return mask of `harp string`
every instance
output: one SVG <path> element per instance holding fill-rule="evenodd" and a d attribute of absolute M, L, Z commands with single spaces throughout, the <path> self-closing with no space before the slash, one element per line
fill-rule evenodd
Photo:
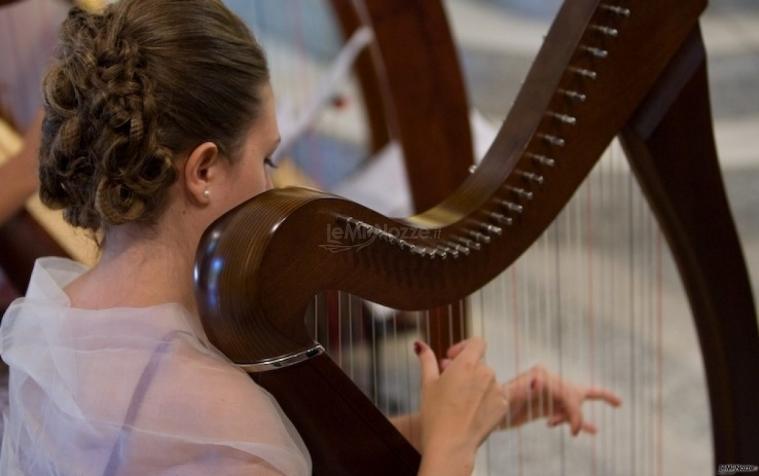
<path fill-rule="evenodd" d="M 657 228 L 656 235 L 656 296 L 657 300 L 656 311 L 656 341 L 655 343 L 657 355 L 656 388 L 656 446 L 657 450 L 656 459 L 656 476 L 663 476 L 663 454 L 664 450 L 663 431 L 663 381 L 664 377 L 663 360 L 662 337 L 663 330 L 662 326 L 663 312 L 663 237 L 661 232 Z"/>
<path fill-rule="evenodd" d="M 610 217 L 615 213 L 614 200 L 619 196 L 613 192 L 621 190 L 623 174 L 621 172 L 619 155 L 617 153 L 616 143 L 612 142 L 609 152 L 610 154 L 610 181 L 614 187 L 609 192 L 607 199 L 607 209 L 606 217 Z M 613 292 L 615 288 L 616 290 L 618 273 L 616 271 L 616 264 L 609 258 L 610 263 L 609 274 L 609 315 L 617 315 L 618 293 Z M 609 415 L 607 421 L 610 421 L 611 429 L 611 456 L 609 464 L 611 468 L 616 467 L 619 450 L 617 443 L 618 441 L 618 434 L 617 419 Z M 610 375 L 618 366 L 619 358 L 619 350 L 617 345 L 612 345 L 612 356 L 608 370 Z M 613 328 L 607 321 L 607 333 L 606 335 L 608 342 L 615 342 Z"/>
<path fill-rule="evenodd" d="M 598 215 L 602 220 L 607 213 L 609 202 L 606 183 L 611 173 L 611 162 L 612 146 L 604 154 L 605 158 L 600 165 L 601 170 L 598 176 L 598 194 L 600 198 L 598 202 Z M 604 298 L 612 293 L 607 293 L 606 280 L 611 278 L 612 273 L 608 272 L 609 263 L 605 253 L 599 258 L 598 293 L 599 298 L 597 303 L 600 316 L 606 315 L 611 308 L 607 305 L 609 300 Z M 608 369 L 602 356 L 610 354 L 611 350 L 608 346 L 608 338 L 609 326 L 602 318 L 598 329 L 601 336 L 597 355 L 597 365 L 601 381 L 606 381 L 608 376 Z M 601 455 L 601 474 L 608 474 L 611 469 L 608 463 L 610 446 L 609 431 L 602 431 L 598 443 Z M 609 428 L 608 413 L 604 408 L 596 421 L 602 430 Z"/>
<path fill-rule="evenodd" d="M 486 304 L 486 288 L 482 290 L 482 292 L 477 294 L 475 298 L 479 297 L 479 303 L 477 316 L 479 320 L 479 328 L 482 335 L 487 335 L 486 322 L 484 317 Z M 486 470 L 489 472 L 492 464 L 491 459 L 493 455 L 492 446 L 492 440 L 488 439 L 484 449 Z M 487 363 L 487 353 L 484 358 Z"/>
<path fill-rule="evenodd" d="M 635 355 L 636 319 L 635 295 L 636 289 L 634 259 L 635 248 L 634 227 L 634 214 L 633 181 L 632 177 L 628 175 L 627 180 L 628 220 L 627 227 L 628 243 L 628 286 L 629 291 L 628 296 L 629 338 L 629 368 L 631 404 L 630 421 L 631 446 L 629 466 L 633 474 L 637 474 L 637 428 L 637 397 L 636 378 L 637 356 Z"/>
<path fill-rule="evenodd" d="M 634 465 L 639 474 L 656 474 L 656 467 L 663 467 L 661 434 L 662 382 L 661 315 L 663 311 L 661 237 L 630 177 L 619 173 L 625 164 L 617 163 L 615 144 L 575 199 L 531 249 L 509 270 L 459 306 L 466 306 L 471 332 L 489 338 L 488 363 L 496 367 L 503 381 L 539 360 L 569 380 L 615 388 L 628 381 L 624 408 L 618 411 L 586 404 L 585 416 L 600 427 L 597 441 L 568 438 L 566 427 L 548 434 L 538 424 L 494 435 L 485 445 L 485 455 L 478 459 L 478 474 L 593 474 L 627 474 Z M 368 306 L 372 333 L 373 399 L 388 415 L 417 409 L 418 375 L 416 358 L 410 351 L 412 340 L 419 337 L 429 338 L 430 311 L 410 313 L 383 310 L 378 306 Z M 342 367 L 355 378 L 355 352 L 349 349 L 362 345 L 355 332 L 355 321 L 351 304 L 339 304 L 339 311 L 349 316 L 337 320 L 349 329 L 336 344 L 349 350 L 330 348 L 334 356 L 342 355 Z M 606 254 L 610 244 L 619 249 L 617 234 L 598 224 L 607 222 L 609 215 L 619 215 L 618 198 L 628 205 L 621 225 L 628 237 L 622 240 L 623 265 Z M 555 458 L 547 459 L 543 446 L 550 446 Z M 441 319 L 453 319 L 453 305 Z M 547 414 L 555 413 L 550 405 Z M 626 419 L 629 426 L 619 424 Z"/>
<path fill-rule="evenodd" d="M 585 314 L 587 326 L 587 333 L 589 376 L 589 382 L 592 387 L 595 383 L 594 360 L 595 333 L 594 332 L 594 306 L 593 281 L 593 260 L 594 256 L 592 252 L 593 246 L 592 233 L 593 235 L 593 199 L 592 188 L 594 181 L 592 177 L 587 183 L 585 198 L 585 209 L 584 232 L 585 258 L 583 261 L 586 267 L 586 300 L 587 298 Z M 597 441 L 593 438 L 591 441 L 592 448 L 591 457 L 591 476 L 597 475 Z M 588 410 L 591 420 L 596 422 L 595 415 L 595 406 L 591 406 Z"/>

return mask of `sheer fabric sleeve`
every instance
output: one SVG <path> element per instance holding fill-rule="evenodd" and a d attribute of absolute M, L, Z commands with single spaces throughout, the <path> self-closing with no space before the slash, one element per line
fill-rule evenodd
<path fill-rule="evenodd" d="M 257 385 L 243 372 L 209 355 L 199 359 L 190 349 L 173 354 L 173 361 L 161 369 L 157 364 L 154 369 L 147 368 L 157 381 L 145 394 L 140 411 L 126 416 L 125 421 L 134 418 L 133 426 L 117 445 L 116 458 L 129 469 L 128 474 L 148 474 L 182 467 L 182 474 L 265 474 L 306 475 L 311 472 L 308 454 L 304 444 L 273 398 L 262 388 Z M 155 451 L 156 446 L 162 446 L 162 451 Z M 141 457 L 129 457 L 130 452 Z"/>
<path fill-rule="evenodd" d="M 52 287 L 62 270 L 51 273 L 37 275 L 27 297 L 13 304 L 3 319 L 0 331 L 0 353 L 10 368 L 9 391 L 10 407 L 3 412 L 5 427 L 0 454 L 0 475 L 238 475 L 277 474 L 298 476 L 311 474 L 311 462 L 306 447 L 274 399 L 198 335 L 195 326 L 187 323 L 187 314 L 178 305 L 89 311 L 69 308 Z"/>

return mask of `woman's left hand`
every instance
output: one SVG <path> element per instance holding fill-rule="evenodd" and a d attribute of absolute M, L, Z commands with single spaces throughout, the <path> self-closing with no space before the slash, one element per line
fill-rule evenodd
<path fill-rule="evenodd" d="M 503 390 L 509 402 L 510 411 L 500 428 L 513 428 L 544 417 L 548 419 L 548 426 L 553 427 L 566 422 L 570 424 L 571 432 L 575 437 L 582 431 L 593 435 L 599 430 L 592 422 L 585 420 L 581 408 L 582 403 L 588 400 L 601 400 L 615 407 L 621 406 L 621 399 L 614 392 L 600 387 L 579 385 L 568 381 L 538 365 L 502 385 Z M 446 368 L 450 360 L 461 351 L 460 345 L 456 344 L 448 350 L 446 359 L 441 360 L 441 370 Z"/>
<path fill-rule="evenodd" d="M 520 426 L 530 421 L 545 417 L 548 419 L 548 426 L 553 427 L 568 421 L 573 436 L 577 436 L 581 431 L 591 434 L 597 433 L 598 429 L 593 423 L 585 419 L 581 409 L 581 404 L 587 400 L 601 400 L 616 408 L 621 405 L 621 398 L 608 389 L 594 386 L 584 386 L 570 382 L 538 365 L 523 373 L 502 386 L 510 403 L 510 413 L 501 428 L 511 428 Z"/>

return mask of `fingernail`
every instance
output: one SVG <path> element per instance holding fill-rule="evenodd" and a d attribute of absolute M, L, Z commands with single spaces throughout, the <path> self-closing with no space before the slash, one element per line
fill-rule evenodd
<path fill-rule="evenodd" d="M 421 353 L 423 348 L 421 342 L 419 341 L 415 341 L 414 344 L 414 352 L 418 355 Z"/>
<path fill-rule="evenodd" d="M 530 386 L 531 389 L 534 390 L 535 390 L 537 385 L 537 381 L 534 377 L 531 381 Z"/>

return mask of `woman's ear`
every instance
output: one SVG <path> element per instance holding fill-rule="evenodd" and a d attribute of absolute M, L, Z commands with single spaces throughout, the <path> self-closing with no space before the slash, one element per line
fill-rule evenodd
<path fill-rule="evenodd" d="M 192 201 L 199 205 L 206 205 L 210 203 L 210 198 L 212 194 L 212 189 L 215 184 L 218 187 L 222 173 L 223 161 L 218 148 L 214 142 L 204 142 L 191 151 L 184 165 L 184 172 L 183 177 L 185 189 Z"/>

